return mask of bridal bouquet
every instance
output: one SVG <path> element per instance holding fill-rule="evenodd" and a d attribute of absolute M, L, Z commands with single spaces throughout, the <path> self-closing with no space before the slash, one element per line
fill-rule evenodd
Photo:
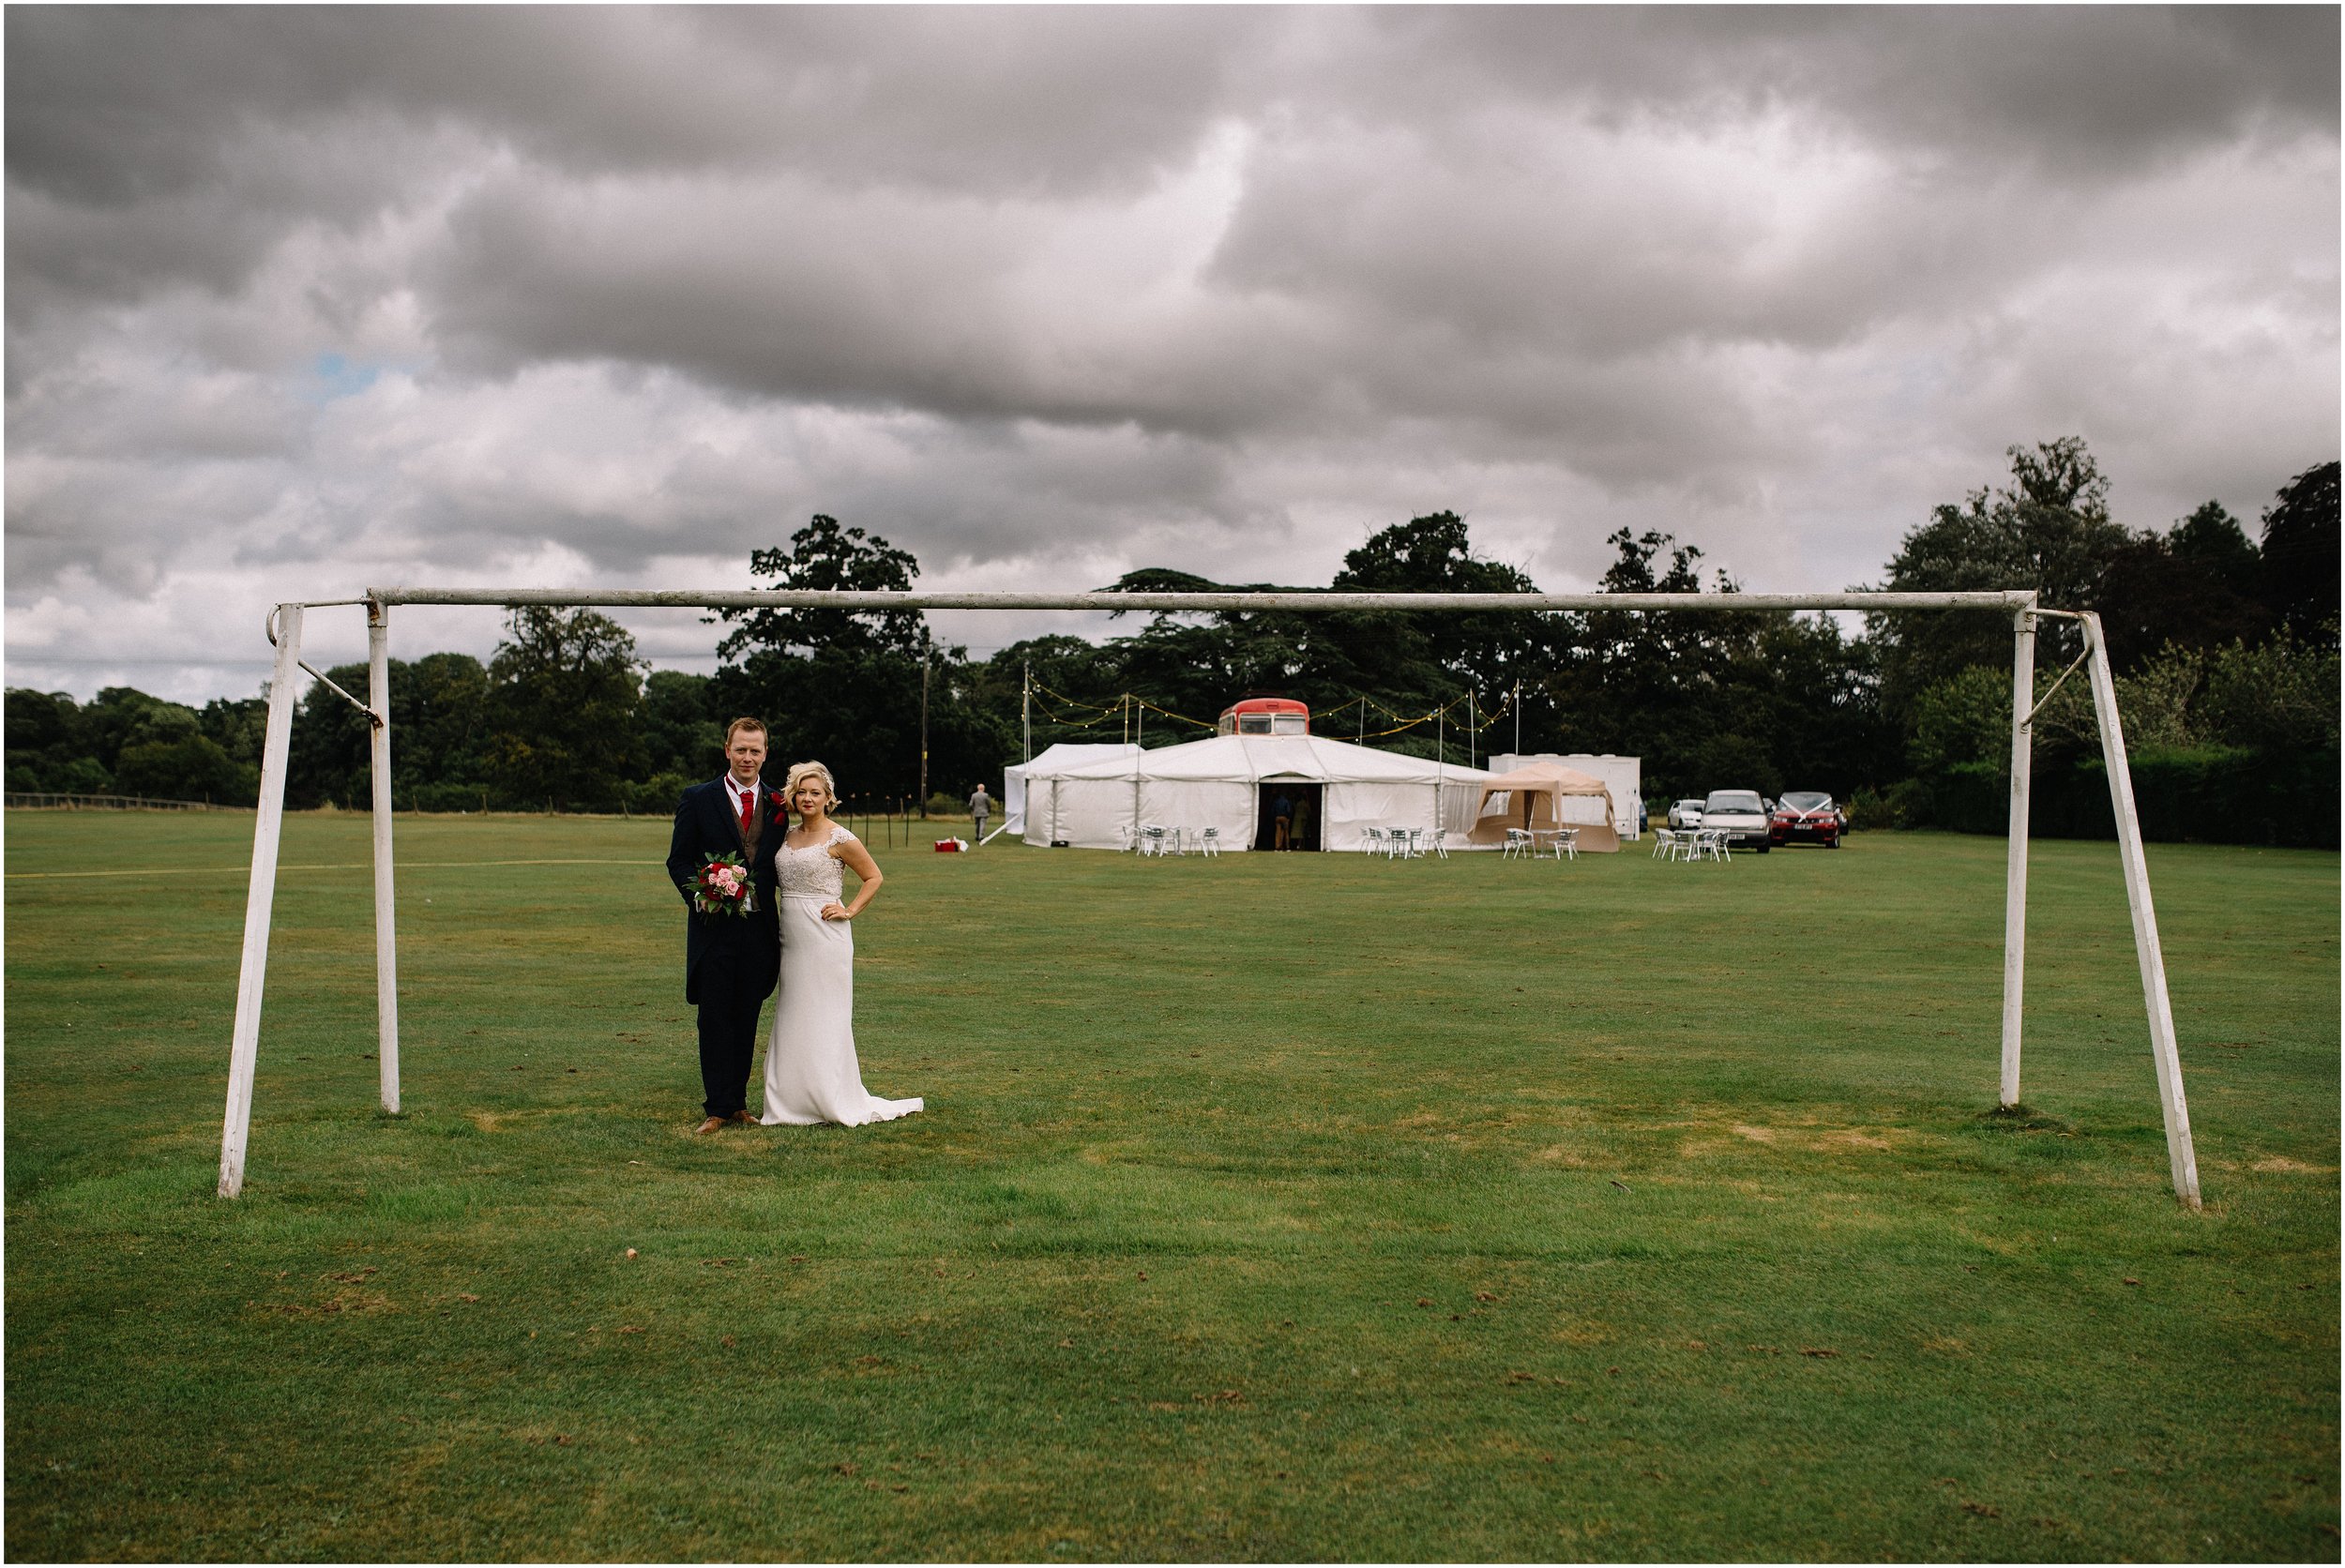
<path fill-rule="evenodd" d="M 752 873 L 738 852 L 726 852 L 708 856 L 688 885 L 694 910 L 704 914 L 747 915 L 754 910 Z"/>

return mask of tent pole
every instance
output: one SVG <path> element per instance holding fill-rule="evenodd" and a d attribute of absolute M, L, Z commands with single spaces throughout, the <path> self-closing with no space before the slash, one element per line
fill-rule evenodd
<path fill-rule="evenodd" d="M 398 1115 L 401 1105 L 396 933 L 394 909 L 393 806 L 387 656 L 387 607 L 371 599 L 368 604 L 372 829 L 378 1000 L 378 1049 L 380 1105 L 386 1113 Z"/>
<path fill-rule="evenodd" d="M 287 603 L 273 611 L 277 649 L 265 735 L 256 828 L 249 885 L 222 1139 L 218 1196 L 234 1199 L 243 1184 L 273 898 L 285 793 L 290 731 L 297 683 L 303 607 Z"/>
<path fill-rule="evenodd" d="M 2100 731 L 2150 1031 L 2173 1187 L 2178 1198 L 2193 1211 L 2201 1209 L 2201 1199 L 2159 938 L 2121 728 L 2121 718 L 2102 627 L 2096 612 L 2081 613 L 2088 644 L 2091 685 Z"/>
<path fill-rule="evenodd" d="M 2032 754 L 2033 672 L 2035 637 L 2034 617 L 2030 610 L 2021 610 L 2014 620 L 2013 716 L 2006 873 L 2005 933 L 2000 1090 L 2000 1104 L 2007 1109 L 2020 1104 L 2028 868 L 2029 803 Z"/>

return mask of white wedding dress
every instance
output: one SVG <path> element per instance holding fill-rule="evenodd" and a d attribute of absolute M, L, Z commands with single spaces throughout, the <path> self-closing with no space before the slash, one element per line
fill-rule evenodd
<path fill-rule="evenodd" d="M 846 828 L 834 823 L 827 840 L 793 850 L 785 836 L 776 853 L 780 899 L 781 965 L 775 1018 L 768 1042 L 764 1078 L 764 1125 L 860 1124 L 896 1118 L 924 1109 L 923 1098 L 890 1100 L 871 1096 L 861 1081 L 853 1032 L 854 948 L 851 921 L 825 921 L 819 912 L 827 903 L 842 902 L 842 865 L 829 852 L 832 845 L 855 840 Z"/>

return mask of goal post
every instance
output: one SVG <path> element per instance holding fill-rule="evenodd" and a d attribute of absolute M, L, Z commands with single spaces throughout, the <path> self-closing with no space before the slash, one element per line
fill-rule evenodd
<path fill-rule="evenodd" d="M 1267 592 L 1036 594 L 787 590 L 751 591 L 378 587 L 357 599 L 279 605 L 267 622 L 278 654 L 270 698 L 232 1049 L 219 1192 L 233 1199 L 242 1190 L 294 701 L 304 610 L 363 604 L 368 624 L 371 752 L 380 1102 L 393 1115 L 401 1107 L 388 671 L 388 615 L 395 605 L 682 609 L 694 610 L 811 609 L 856 611 L 982 611 L 1516 612 L 1991 611 L 2011 615 L 2014 628 L 2011 757 L 1999 1101 L 2006 1108 L 2020 1103 L 2025 955 L 2029 795 L 2033 721 L 2043 703 L 2033 693 L 2036 621 L 2050 615 L 2080 622 L 2107 763 L 2175 1195 L 2195 1211 L 2201 1198 L 2162 957 L 2103 634 L 2095 614 L 2042 609 L 2033 590 L 1937 593 L 1851 592 L 1818 594 L 1627 593 L 1593 595 Z M 2071 664 L 2044 700 L 2078 668 Z"/>
<path fill-rule="evenodd" d="M 400 1085 L 396 931 L 394 911 L 393 807 L 387 641 L 389 606 L 371 598 L 367 603 L 369 641 L 369 686 L 373 886 L 377 964 L 380 1107 L 394 1116 L 401 1108 Z"/>

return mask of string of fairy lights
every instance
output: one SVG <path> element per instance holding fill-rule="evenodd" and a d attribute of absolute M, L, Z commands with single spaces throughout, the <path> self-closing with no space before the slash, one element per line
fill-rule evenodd
<path fill-rule="evenodd" d="M 1513 716 L 1520 701 L 1520 683 L 1504 692 L 1497 706 L 1489 705 L 1471 689 L 1419 715 L 1406 715 L 1362 692 L 1333 707 L 1321 709 L 1314 716 L 1323 723 L 1349 708 L 1356 709 L 1355 741 L 1385 738 L 1430 726 L 1456 732 L 1470 741 Z M 1148 715 L 1209 732 L 1218 729 L 1218 722 L 1177 713 L 1133 692 L 1124 692 L 1103 703 L 1071 697 L 1037 681 L 1029 680 L 1027 689 L 1036 722 L 1085 732 L 1116 723 L 1127 744 L 1142 738 Z M 1370 732 L 1364 728 L 1371 708 L 1388 726 Z"/>

